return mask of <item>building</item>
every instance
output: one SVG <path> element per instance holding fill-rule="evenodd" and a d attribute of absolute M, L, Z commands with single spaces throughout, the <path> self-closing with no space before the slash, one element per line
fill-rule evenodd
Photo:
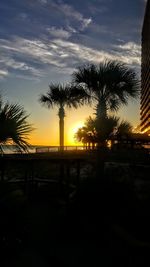
<path fill-rule="evenodd" d="M 144 19 L 142 33 L 142 53 L 141 72 L 141 110 L 140 114 L 141 118 L 141 132 L 150 134 L 150 0 L 148 0 L 146 6 Z"/>

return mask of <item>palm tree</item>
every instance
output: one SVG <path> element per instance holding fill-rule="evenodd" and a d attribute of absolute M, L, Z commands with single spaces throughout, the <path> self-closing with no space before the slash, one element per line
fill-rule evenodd
<path fill-rule="evenodd" d="M 92 146 L 92 149 L 94 149 L 96 142 L 97 144 L 97 140 L 96 137 L 97 139 L 95 132 L 90 131 L 90 129 L 86 126 L 82 126 L 84 127 L 79 128 L 75 134 L 74 138 L 78 141 L 83 143 L 83 144 L 86 149 L 88 149 L 86 148 L 91 149 Z"/>
<path fill-rule="evenodd" d="M 131 135 L 132 129 L 132 127 L 130 123 L 124 120 L 120 121 L 120 118 L 115 116 L 107 116 L 106 118 L 102 117 L 103 118 L 95 118 L 89 117 L 85 122 L 85 126 L 79 129 L 75 135 L 75 138 L 79 141 L 83 142 L 84 143 L 85 138 L 90 143 L 92 143 L 92 147 L 95 147 L 96 142 L 98 146 L 106 147 L 107 145 L 107 141 L 112 140 L 118 140 L 127 135 Z"/>
<path fill-rule="evenodd" d="M 97 66 L 93 64 L 82 66 L 77 69 L 73 74 L 73 83 L 81 85 L 85 90 L 91 98 L 96 104 L 96 117 L 98 118 L 107 117 L 109 111 L 117 111 L 121 104 L 127 105 L 129 97 L 136 98 L 139 94 L 139 82 L 134 71 L 128 67 L 123 63 L 115 61 L 106 61 L 103 63 L 101 63 Z"/>
<path fill-rule="evenodd" d="M 17 104 L 11 104 L 7 103 L 3 104 L 1 97 L 0 99 L 0 144 L 12 143 L 12 142 L 16 145 L 22 150 L 27 151 L 29 146 L 29 144 L 27 140 L 28 138 L 29 133 L 33 130 L 32 126 L 27 122 L 28 115 L 26 115 L 26 113 L 23 107 Z"/>
<path fill-rule="evenodd" d="M 128 135 L 132 133 L 133 128 L 130 123 L 124 120 L 122 120 L 118 126 L 118 130 L 117 135 L 123 136 L 124 135 Z"/>
<path fill-rule="evenodd" d="M 80 87 L 81 86 L 75 87 L 69 84 L 65 85 L 66 86 L 59 84 L 55 84 L 51 83 L 49 86 L 49 90 L 46 95 L 41 95 L 40 99 L 39 100 L 42 104 L 46 105 L 48 108 L 52 108 L 55 106 L 56 106 L 60 109 L 58 110 L 59 124 L 59 131 L 60 145 L 60 149 L 63 150 L 64 146 L 64 124 L 65 110 L 65 106 L 69 108 L 73 107 L 76 108 L 81 105 L 83 104 L 83 99 L 84 99 L 86 95 L 85 91 Z"/>

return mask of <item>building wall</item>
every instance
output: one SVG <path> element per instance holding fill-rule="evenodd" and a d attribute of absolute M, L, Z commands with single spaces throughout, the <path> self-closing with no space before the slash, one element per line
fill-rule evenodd
<path fill-rule="evenodd" d="M 148 0 L 147 3 L 146 7 L 144 20 L 143 24 L 142 35 L 142 55 L 141 74 L 141 114 L 140 112 L 141 118 L 141 131 L 150 134 L 150 0 Z"/>

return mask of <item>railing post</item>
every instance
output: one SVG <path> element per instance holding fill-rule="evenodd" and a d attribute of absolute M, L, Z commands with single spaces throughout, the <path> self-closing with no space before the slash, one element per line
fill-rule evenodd
<path fill-rule="evenodd" d="M 4 181 L 5 171 L 5 163 L 3 158 L 0 159 L 1 167 L 1 181 Z"/>
<path fill-rule="evenodd" d="M 67 162 L 67 164 L 66 169 L 67 167 L 66 172 L 66 198 L 67 204 L 69 202 L 69 198 L 70 188 L 70 162 Z"/>
<path fill-rule="evenodd" d="M 27 194 L 28 189 L 27 191 L 28 187 L 28 165 L 27 161 L 23 161 L 23 164 L 25 164 L 25 169 L 24 182 L 24 193 Z"/>
<path fill-rule="evenodd" d="M 32 158 L 31 163 L 31 194 L 33 194 L 34 190 L 34 164 L 35 166 L 34 161 Z"/>
<path fill-rule="evenodd" d="M 77 170 L 76 183 L 77 190 L 78 192 L 80 181 L 80 170 L 81 164 L 80 166 L 80 161 L 81 160 L 77 159 Z"/>
<path fill-rule="evenodd" d="M 64 175 L 64 161 L 62 160 L 60 160 L 60 166 L 59 181 L 59 189 L 61 195 L 63 191 L 63 187 Z"/>

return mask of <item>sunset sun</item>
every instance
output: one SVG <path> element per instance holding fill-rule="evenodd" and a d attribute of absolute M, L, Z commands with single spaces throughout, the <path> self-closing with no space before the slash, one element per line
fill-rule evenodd
<path fill-rule="evenodd" d="M 81 145 L 81 143 L 75 140 L 75 134 L 78 130 L 79 128 L 83 127 L 84 123 L 83 121 L 80 121 L 76 122 L 77 123 L 71 125 L 68 131 L 68 145 Z"/>

